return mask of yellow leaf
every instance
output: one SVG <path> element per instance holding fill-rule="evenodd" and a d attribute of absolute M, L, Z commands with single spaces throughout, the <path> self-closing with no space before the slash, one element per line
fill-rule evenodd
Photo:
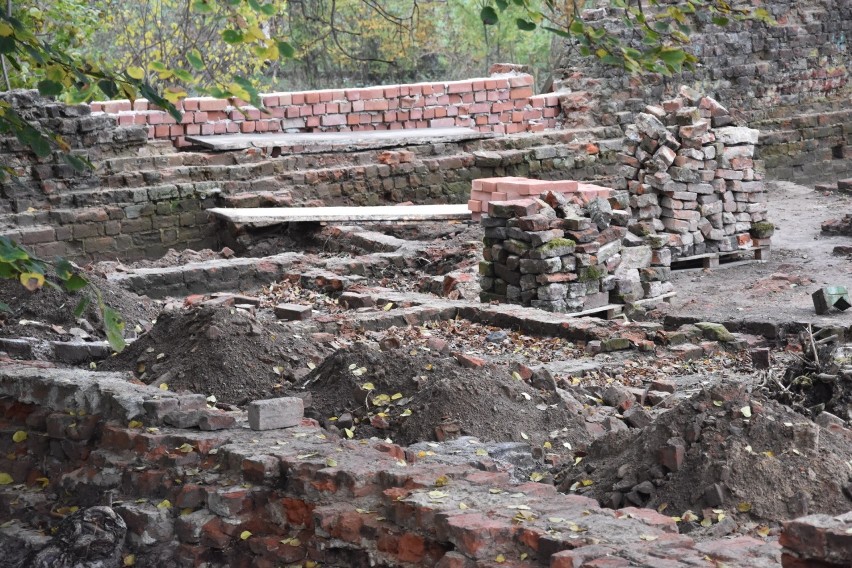
<path fill-rule="evenodd" d="M 751 503 L 747 502 L 740 502 L 737 506 L 737 510 L 742 513 L 744 513 L 748 512 L 752 510 L 752 506 Z"/>
<path fill-rule="evenodd" d="M 48 478 L 44 477 L 40 477 L 35 479 L 35 481 L 41 484 L 42 488 L 46 487 L 50 484 L 50 480 Z"/>
<path fill-rule="evenodd" d="M 712 520 L 709 518 L 705 517 L 700 523 L 701 526 L 706 527 L 710 527 L 712 524 Z"/>
<path fill-rule="evenodd" d="M 522 377 L 521 376 L 517 371 L 513 371 L 512 374 L 512 378 L 515 380 L 522 381 Z"/>
<path fill-rule="evenodd" d="M 505 556 L 502 554 L 500 554 L 495 557 L 495 562 L 498 563 L 504 563 L 506 560 Z"/>
<path fill-rule="evenodd" d="M 132 78 L 138 80 L 142 80 L 145 74 L 143 68 L 136 66 L 132 66 L 127 68 L 127 74 Z"/>
<path fill-rule="evenodd" d="M 657 508 L 657 512 L 661 513 L 667 509 L 668 505 L 668 503 L 661 503 Z"/>
<path fill-rule="evenodd" d="M 29 291 L 35 291 L 43 286 L 45 279 L 43 274 L 32 272 L 25 272 L 20 274 L 19 278 L 22 285 Z"/>
<path fill-rule="evenodd" d="M 4 472 L 0 472 L 0 485 L 8 485 L 12 483 L 13 483 L 13 478 L 9 474 Z"/>
<path fill-rule="evenodd" d="M 529 440 L 529 436 L 526 433 L 522 432 L 520 433 L 521 437 L 525 440 Z"/>
<path fill-rule="evenodd" d="M 334 458 L 327 458 L 326 461 L 326 466 L 329 467 L 337 467 L 338 463 L 337 462 Z"/>
<path fill-rule="evenodd" d="M 390 398 L 395 401 L 396 400 L 403 398 L 403 397 L 402 393 L 394 393 Z"/>
<path fill-rule="evenodd" d="M 0 37 L 9 37 L 14 33 L 14 29 L 8 24 L 4 22 L 0 22 Z"/>
<path fill-rule="evenodd" d="M 347 438 L 352 439 L 354 436 L 354 432 L 353 430 L 348 428 L 344 428 L 344 431 L 347 437 Z"/>
<path fill-rule="evenodd" d="M 412 416 L 412 411 L 409 409 L 405 409 L 400 415 L 402 417 Z"/>
<path fill-rule="evenodd" d="M 390 397 L 386 394 L 380 394 L 372 399 L 372 403 L 376 406 L 384 405 L 390 402 Z"/>
<path fill-rule="evenodd" d="M 551 449 L 552 447 L 552 445 L 550 441 L 546 441 L 545 443 L 544 441 L 543 447 L 546 449 Z"/>
<path fill-rule="evenodd" d="M 462 510 L 466 510 L 470 507 L 463 502 L 460 502 L 459 505 L 459 509 Z"/>
<path fill-rule="evenodd" d="M 768 526 L 767 526 L 762 525 L 758 527 L 756 531 L 758 535 L 764 538 L 768 537 L 770 533 L 770 530 Z"/>
<path fill-rule="evenodd" d="M 242 531 L 240 535 L 241 540 L 246 540 L 253 535 L 252 534 L 250 531 L 246 530 L 244 531 Z"/>
<path fill-rule="evenodd" d="M 134 566 L 136 562 L 136 558 L 134 554 L 127 554 L 123 559 L 123 566 L 128 567 Z"/>
<path fill-rule="evenodd" d="M 720 407 L 724 404 L 723 403 L 722 401 L 718 401 L 714 400 L 713 402 L 714 406 Z"/>
<path fill-rule="evenodd" d="M 586 487 L 590 486 L 594 483 L 593 480 L 589 479 L 583 479 L 581 482 L 582 486 Z"/>
<path fill-rule="evenodd" d="M 193 447 L 189 443 L 185 443 L 181 445 L 181 446 L 177 448 L 179 452 L 185 453 L 189 453 L 193 451 Z"/>
<path fill-rule="evenodd" d="M 388 311 L 392 309 L 393 307 L 393 303 L 388 302 L 385 306 L 382 307 L 383 311 Z"/>
<path fill-rule="evenodd" d="M 19 443 L 25 441 L 27 438 L 27 432 L 23 431 L 17 431 L 13 434 L 12 438 L 15 443 Z"/>
<path fill-rule="evenodd" d="M 442 475 L 436 479 L 435 484 L 436 487 L 443 487 L 449 484 L 450 482 L 449 478 L 445 475 Z"/>
<path fill-rule="evenodd" d="M 129 428 L 134 429 L 140 428 L 144 425 L 141 421 L 135 420 L 131 420 L 128 425 Z"/>
<path fill-rule="evenodd" d="M 438 500 L 443 499 L 449 496 L 449 494 L 445 492 L 436 490 L 435 490 L 428 492 L 428 495 L 430 499 L 434 500 Z"/>
<path fill-rule="evenodd" d="M 657 536 L 642 534 L 644 535 L 640 535 L 640 539 L 646 541 L 653 541 L 657 539 L 658 538 Z"/>
<path fill-rule="evenodd" d="M 740 409 L 740 411 L 744 417 L 749 418 L 752 416 L 752 412 L 750 406 L 745 406 Z"/>
<path fill-rule="evenodd" d="M 530 474 L 529 479 L 534 482 L 538 482 L 542 480 L 545 476 L 541 473 L 537 472 L 534 472 Z"/>
<path fill-rule="evenodd" d="M 426 364 L 424 367 L 425 370 L 429 371 L 433 370 L 433 365 L 431 364 Z"/>
<path fill-rule="evenodd" d="M 162 500 L 157 506 L 157 508 L 162 509 L 168 509 L 172 507 L 172 506 L 171 502 L 167 499 Z"/>
<path fill-rule="evenodd" d="M 487 450 L 483 448 L 480 448 L 476 450 L 475 453 L 477 456 L 486 456 L 488 455 L 488 451 Z"/>
<path fill-rule="evenodd" d="M 774 452 L 770 451 L 764 451 L 766 452 L 762 452 L 764 456 L 769 457 L 774 457 Z"/>
<path fill-rule="evenodd" d="M 168 391 L 169 389 L 168 384 L 166 383 L 162 383 L 159 385 L 159 389 L 164 391 Z"/>
<path fill-rule="evenodd" d="M 520 556 L 520 560 L 523 561 L 527 559 L 528 555 L 527 553 L 522 553 Z"/>
<path fill-rule="evenodd" d="M 499 494 L 503 493 L 503 490 L 498 488 L 490 488 L 489 491 L 489 493 L 494 494 Z"/>
<path fill-rule="evenodd" d="M 281 540 L 280 543 L 283 544 L 295 547 L 297 547 L 301 545 L 301 541 L 297 538 L 293 537 L 292 538 Z"/>
<path fill-rule="evenodd" d="M 364 390 L 369 391 L 375 390 L 375 387 L 373 383 L 369 382 L 362 384 L 360 389 Z"/>

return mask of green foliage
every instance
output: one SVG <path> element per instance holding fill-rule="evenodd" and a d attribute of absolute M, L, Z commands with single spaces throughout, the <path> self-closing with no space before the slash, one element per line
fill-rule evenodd
<path fill-rule="evenodd" d="M 52 263 L 37 258 L 9 237 L 0 236 L 0 278 L 17 280 L 28 290 L 34 293 L 45 286 L 71 293 L 85 290 L 89 294 L 83 296 L 74 311 L 75 317 L 79 317 L 90 303 L 92 294 L 95 298 L 102 317 L 105 334 L 110 345 L 116 352 L 122 351 L 126 345 L 123 335 L 124 323 L 120 315 L 113 309 L 105 305 L 100 290 L 79 274 L 70 262 L 60 256 Z M 0 311 L 11 311 L 11 307 L 4 303 L 0 303 Z"/>
<path fill-rule="evenodd" d="M 602 21 L 584 19 L 582 12 L 577 12 L 575 3 L 552 0 L 513 0 L 514 5 L 522 6 L 527 16 L 515 20 L 521 30 L 533 30 L 538 25 L 558 36 L 574 41 L 581 55 L 598 57 L 605 64 L 620 67 L 632 74 L 656 73 L 668 76 L 694 67 L 697 57 L 685 49 L 689 42 L 692 21 L 707 20 L 718 26 L 725 26 L 732 20 L 750 19 L 770 24 L 774 22 L 765 8 L 732 7 L 726 0 L 688 0 L 674 5 L 662 0 L 608 0 L 609 15 L 620 20 L 625 29 L 632 30 L 633 40 L 627 41 L 619 35 L 608 33 Z M 507 0 L 495 0 L 483 6 L 481 19 L 484 25 L 494 25 L 499 14 L 509 7 Z"/>

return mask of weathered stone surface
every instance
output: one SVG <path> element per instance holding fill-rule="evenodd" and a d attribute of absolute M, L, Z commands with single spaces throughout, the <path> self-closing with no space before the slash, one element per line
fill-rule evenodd
<path fill-rule="evenodd" d="M 267 430 L 283 428 L 288 428 L 299 425 L 304 415 L 304 404 L 302 398 L 292 397 L 283 397 L 281 398 L 253 401 L 247 407 L 249 424 L 252 430 Z"/>

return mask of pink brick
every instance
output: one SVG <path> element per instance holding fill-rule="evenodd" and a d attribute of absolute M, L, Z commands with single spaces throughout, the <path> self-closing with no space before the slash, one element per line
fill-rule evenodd
<path fill-rule="evenodd" d="M 397 117 L 397 113 L 395 112 L 387 112 L 383 114 L 383 121 L 389 123 L 396 121 Z"/>
<path fill-rule="evenodd" d="M 460 93 L 469 92 L 473 90 L 472 82 L 468 81 L 460 81 L 448 83 L 447 88 L 447 93 Z"/>
<path fill-rule="evenodd" d="M 473 212 L 482 212 L 482 202 L 478 200 L 468 200 L 468 209 Z"/>
<path fill-rule="evenodd" d="M 387 98 L 391 98 L 400 96 L 400 89 L 396 85 L 392 87 L 385 87 L 383 92 L 383 96 Z"/>
<path fill-rule="evenodd" d="M 278 98 L 279 99 L 278 104 L 280 106 L 287 106 L 291 104 L 292 104 L 292 95 L 288 93 L 289 94 L 280 94 Z"/>
<path fill-rule="evenodd" d="M 316 104 L 312 105 L 312 114 L 320 115 L 325 113 L 327 112 L 325 104 L 319 103 L 321 104 Z"/>
<path fill-rule="evenodd" d="M 367 100 L 364 102 L 366 111 L 384 111 L 388 110 L 389 106 L 388 101 L 383 99 L 377 100 Z"/>
<path fill-rule="evenodd" d="M 325 105 L 325 112 L 330 114 L 334 114 L 343 111 L 340 111 L 340 105 L 337 103 L 328 103 L 326 104 Z"/>
<path fill-rule="evenodd" d="M 532 76 L 528 75 L 511 76 L 508 80 L 510 87 L 520 87 L 529 86 L 533 85 L 534 81 Z"/>
<path fill-rule="evenodd" d="M 309 127 L 316 127 L 320 126 L 320 117 L 316 116 L 311 116 L 306 118 L 306 126 Z"/>
<path fill-rule="evenodd" d="M 210 135 L 215 134 L 215 129 L 213 124 L 208 123 L 206 124 L 199 125 L 201 126 L 201 134 L 204 135 Z"/>
<path fill-rule="evenodd" d="M 401 122 L 393 122 L 389 124 L 389 129 L 392 130 L 400 130 L 404 128 Z"/>
<path fill-rule="evenodd" d="M 477 80 L 472 82 L 472 89 L 475 91 L 480 91 L 485 90 L 485 80 Z"/>
<path fill-rule="evenodd" d="M 510 89 L 510 98 L 515 100 L 518 99 L 527 99 L 533 95 L 533 90 L 529 87 L 519 87 Z"/>
<path fill-rule="evenodd" d="M 358 89 L 349 89 L 344 91 L 345 98 L 349 101 L 357 101 L 361 99 L 361 91 Z"/>
<path fill-rule="evenodd" d="M 508 195 L 506 193 L 502 192 L 493 192 L 491 195 L 491 201 L 505 201 L 508 199 Z"/>
<path fill-rule="evenodd" d="M 207 122 L 208 118 L 208 114 L 205 112 L 197 112 L 192 114 L 194 114 L 194 122 L 197 123 L 203 123 Z"/>
<path fill-rule="evenodd" d="M 205 98 L 201 98 L 198 102 L 198 110 L 203 111 L 224 111 L 228 105 L 228 101 L 224 99 Z"/>
<path fill-rule="evenodd" d="M 140 98 L 135 100 L 132 104 L 133 111 L 145 111 L 149 110 L 148 100 Z"/>
<path fill-rule="evenodd" d="M 488 92 L 486 91 L 478 91 L 474 93 L 474 101 L 477 102 L 482 102 L 487 100 Z"/>
<path fill-rule="evenodd" d="M 314 90 L 309 92 L 305 93 L 305 102 L 309 104 L 314 104 L 320 102 L 320 94 Z"/>
<path fill-rule="evenodd" d="M 357 114 L 348 114 L 346 117 L 346 123 L 351 126 L 356 125 L 360 123 L 360 116 Z"/>
<path fill-rule="evenodd" d="M 269 107 L 273 107 L 278 106 L 279 102 L 279 97 L 274 95 L 267 95 L 262 98 L 263 105 Z"/>
<path fill-rule="evenodd" d="M 197 135 L 201 134 L 201 128 L 199 124 L 187 124 L 185 128 L 185 133 L 190 136 Z"/>
<path fill-rule="evenodd" d="M 322 126 L 341 126 L 347 124 L 347 119 L 344 115 L 336 114 L 334 115 L 325 115 L 321 117 L 321 122 Z"/>
<path fill-rule="evenodd" d="M 243 122 L 241 123 L 240 124 L 240 131 L 243 133 L 248 133 L 255 132 L 256 128 L 256 126 L 254 122 Z"/>
<path fill-rule="evenodd" d="M 432 119 L 429 123 L 429 128 L 451 127 L 455 126 L 455 119 L 448 117 L 446 118 L 442 118 Z"/>
<path fill-rule="evenodd" d="M 305 94 L 303 93 L 292 93 L 291 96 L 291 104 L 296 105 L 301 105 L 305 103 Z"/>
<path fill-rule="evenodd" d="M 352 111 L 355 112 L 361 112 L 365 110 L 365 101 L 361 100 L 354 100 L 352 103 Z"/>
<path fill-rule="evenodd" d="M 329 102 L 334 99 L 333 98 L 333 92 L 328 90 L 322 90 L 324 91 L 319 91 L 320 102 L 322 103 Z"/>
<path fill-rule="evenodd" d="M 361 89 L 362 99 L 384 99 L 384 87 L 373 87 L 369 88 Z"/>
<path fill-rule="evenodd" d="M 182 106 L 183 110 L 188 111 L 193 111 L 199 109 L 199 98 L 187 98 L 182 101 Z"/>
<path fill-rule="evenodd" d="M 542 118 L 542 114 L 541 110 L 534 109 L 532 110 L 528 110 L 524 111 L 523 116 L 523 120 L 527 121 L 532 120 L 537 120 Z"/>
<path fill-rule="evenodd" d="M 164 138 L 169 136 L 169 125 L 159 125 L 154 128 L 154 136 L 157 138 Z"/>
<path fill-rule="evenodd" d="M 305 116 L 309 116 L 313 114 L 313 106 L 311 105 L 306 104 L 299 107 L 300 116 L 305 117 Z"/>

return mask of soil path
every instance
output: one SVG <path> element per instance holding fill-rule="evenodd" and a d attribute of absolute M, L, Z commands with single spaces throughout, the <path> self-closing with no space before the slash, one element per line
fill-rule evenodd
<path fill-rule="evenodd" d="M 777 323 L 798 322 L 822 325 L 852 325 L 852 310 L 841 312 L 834 310 L 823 316 L 815 315 L 810 294 L 825 285 L 842 285 L 852 289 L 852 258 L 831 255 L 836 245 L 852 245 L 852 237 L 821 235 L 821 223 L 827 219 L 839 217 L 852 210 L 852 196 L 835 193 L 815 192 L 813 188 L 783 181 L 768 181 L 769 195 L 769 220 L 776 225 L 770 262 L 739 264 L 734 267 L 709 270 L 673 272 L 673 281 L 678 294 L 672 301 L 668 312 L 682 316 L 691 316 L 712 321 L 749 320 Z"/>

